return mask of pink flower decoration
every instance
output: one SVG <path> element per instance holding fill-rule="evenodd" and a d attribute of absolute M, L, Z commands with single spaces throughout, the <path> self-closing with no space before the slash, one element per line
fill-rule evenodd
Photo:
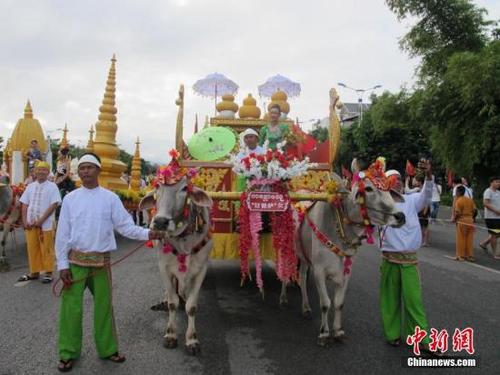
<path fill-rule="evenodd" d="M 351 273 L 351 269 L 352 263 L 351 257 L 348 257 L 348 256 L 344 258 L 344 271 L 343 269 L 344 275 L 349 275 Z"/>
<path fill-rule="evenodd" d="M 168 243 L 164 245 L 163 249 L 163 253 L 168 254 L 168 253 L 172 253 L 173 251 L 173 246 L 170 244 Z"/>
<path fill-rule="evenodd" d="M 198 172 L 199 171 L 195 168 L 190 168 L 187 173 L 187 177 L 190 178 L 194 177 Z"/>
<path fill-rule="evenodd" d="M 186 260 L 187 256 L 186 254 L 179 254 L 178 253 L 177 258 L 179 265 L 178 269 L 179 271 L 180 272 L 186 272 L 187 270 Z"/>

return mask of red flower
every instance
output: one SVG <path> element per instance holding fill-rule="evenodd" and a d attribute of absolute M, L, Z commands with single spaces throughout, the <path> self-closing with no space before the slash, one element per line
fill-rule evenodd
<path fill-rule="evenodd" d="M 169 152 L 169 154 L 173 159 L 177 159 L 180 155 L 180 153 L 175 149 L 171 149 Z"/>

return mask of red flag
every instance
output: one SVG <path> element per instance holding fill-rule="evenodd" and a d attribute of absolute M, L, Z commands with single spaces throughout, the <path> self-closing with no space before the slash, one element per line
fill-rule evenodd
<path fill-rule="evenodd" d="M 452 170 L 448 170 L 447 177 L 447 183 L 448 187 L 452 187 L 453 186 L 454 174 Z"/>
<path fill-rule="evenodd" d="M 352 173 L 343 165 L 341 167 L 341 172 L 342 176 L 348 179 L 349 181 L 352 177 Z"/>
<path fill-rule="evenodd" d="M 406 167 L 405 169 L 406 175 L 411 176 L 415 176 L 416 172 L 415 173 L 415 168 L 409 160 L 408 159 L 406 163 Z"/>

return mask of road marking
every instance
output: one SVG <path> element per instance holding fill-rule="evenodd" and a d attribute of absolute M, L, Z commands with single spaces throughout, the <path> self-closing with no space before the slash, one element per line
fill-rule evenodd
<path fill-rule="evenodd" d="M 17 287 L 23 287 L 29 284 L 32 280 L 29 280 L 25 281 L 20 281 L 15 283 L 14 286 Z"/>
<path fill-rule="evenodd" d="M 469 262 L 459 262 L 462 263 L 466 263 L 472 266 L 479 268 L 495 273 L 500 274 L 500 271 L 484 266 Z M 450 256 L 446 255 L 443 256 L 445 257 L 454 260 L 455 260 L 455 257 Z"/>

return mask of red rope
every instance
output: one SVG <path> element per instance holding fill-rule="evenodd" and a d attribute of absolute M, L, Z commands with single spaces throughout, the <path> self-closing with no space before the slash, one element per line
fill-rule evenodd
<path fill-rule="evenodd" d="M 110 268 L 123 261 L 129 257 L 144 246 L 147 242 L 143 242 L 127 253 L 123 256 L 112 262 L 109 265 L 105 266 Z M 52 287 L 52 291 L 53 295 L 57 298 L 61 296 L 63 289 L 67 287 L 68 286 L 63 285 L 58 291 L 57 286 L 61 281 L 62 283 L 62 279 L 59 277 L 55 282 Z M 86 276 L 86 277 L 74 280 L 72 280 L 72 283 L 76 283 L 87 279 L 95 275 L 102 268 L 100 268 L 95 271 Z"/>

